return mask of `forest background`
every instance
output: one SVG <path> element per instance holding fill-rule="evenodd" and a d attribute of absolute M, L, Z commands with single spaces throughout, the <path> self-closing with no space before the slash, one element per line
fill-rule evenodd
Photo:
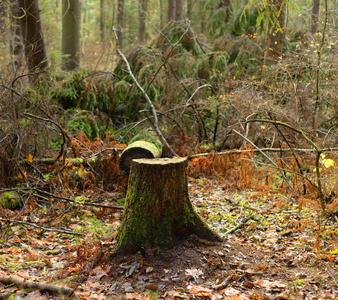
<path fill-rule="evenodd" d="M 334 0 L 243 1 L 227 0 L 175 1 L 127 0 L 47 1 L 1 1 L 0 12 L 1 41 L 0 52 L 1 125 L 0 182 L 5 191 L 16 186 L 20 198 L 30 207 L 41 203 L 41 194 L 48 193 L 56 199 L 72 199 L 78 204 L 88 203 L 89 196 L 104 193 L 124 194 L 128 180 L 118 166 L 118 155 L 132 137 L 142 129 L 154 126 L 154 115 L 144 94 L 131 77 L 131 72 L 155 106 L 160 128 L 173 151 L 179 155 L 189 157 L 189 175 L 195 178 L 216 178 L 229 190 L 258 190 L 281 206 L 296 202 L 298 210 L 309 209 L 315 216 L 314 220 L 301 220 L 296 228 L 316 228 L 314 247 L 319 250 L 323 244 L 326 253 L 336 254 L 337 246 L 337 142 L 338 99 L 337 94 L 337 73 L 338 3 Z M 32 27 L 27 18 L 32 7 L 37 13 L 38 20 Z M 46 223 L 54 227 L 63 223 L 54 223 L 50 212 Z M 22 213 L 22 220 L 34 220 L 26 216 L 33 211 Z M 88 164 L 88 158 L 103 158 Z M 130 65 L 130 71 L 123 60 L 124 55 Z M 35 193 L 28 193 L 22 188 L 34 189 Z M 49 203 L 57 211 L 61 208 Z M 76 198 L 84 193 L 86 198 Z"/>

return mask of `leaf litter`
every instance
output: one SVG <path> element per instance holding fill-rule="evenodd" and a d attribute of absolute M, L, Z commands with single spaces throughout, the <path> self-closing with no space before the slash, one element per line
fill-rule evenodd
<path fill-rule="evenodd" d="M 322 247 L 320 251 L 315 248 L 318 240 L 314 211 L 301 209 L 293 199 L 272 189 L 268 191 L 239 189 L 226 182 L 221 184 L 218 178 L 189 178 L 190 199 L 198 212 L 214 230 L 224 236 L 224 242 L 220 244 L 211 244 L 194 237 L 180 242 L 172 249 L 150 249 L 133 255 L 109 257 L 114 245 L 114 238 L 121 216 L 121 209 L 87 206 L 66 202 L 56 198 L 40 202 L 32 194 L 19 216 L 8 210 L 1 210 L 1 218 L 16 218 L 24 223 L 1 221 L 0 276 L 9 276 L 43 284 L 49 284 L 74 290 L 73 299 L 265 299 L 338 299 L 338 285 L 337 222 L 331 220 L 330 228 L 321 239 Z M 122 206 L 125 189 L 106 180 L 108 175 L 99 183 L 89 185 L 85 188 L 75 186 L 79 178 L 71 183 L 71 177 L 77 177 L 76 172 L 68 175 L 69 187 L 59 192 L 62 197 L 85 197 L 85 202 L 95 197 L 95 202 L 112 207 Z M 41 289 L 23 288 L 0 283 L 0 299 L 6 299 L 15 294 L 16 299 L 65 299 L 64 295 Z M 30 223 L 61 229 L 58 233 L 29 226 Z M 81 172 L 95 172 L 95 166 L 90 170 L 81 165 Z M 53 192 L 51 181 L 45 185 Z M 70 164 L 63 171 L 76 167 Z M 242 224 L 229 234 L 226 232 Z M 68 234 L 70 229 L 74 234 Z"/>

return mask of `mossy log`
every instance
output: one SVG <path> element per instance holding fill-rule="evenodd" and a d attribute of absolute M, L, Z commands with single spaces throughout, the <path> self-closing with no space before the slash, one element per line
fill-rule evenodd
<path fill-rule="evenodd" d="M 8 209 L 13 210 L 19 210 L 21 207 L 22 203 L 21 198 L 19 194 L 13 191 L 9 192 L 5 192 L 0 194 L 0 208 Z"/>
<path fill-rule="evenodd" d="M 128 175 L 130 171 L 130 166 L 133 159 L 144 158 L 157 158 L 161 157 L 162 153 L 163 145 L 154 133 L 149 131 L 144 130 L 135 136 L 130 142 L 128 146 L 122 153 L 120 157 L 120 166 Z"/>
<path fill-rule="evenodd" d="M 176 157 L 174 158 L 144 159 L 136 159 L 132 161 L 130 173 L 123 218 L 116 237 L 117 245 L 117 253 L 133 253 L 142 249 L 158 247 L 163 248 L 172 247 L 178 239 L 184 239 L 192 235 L 208 241 L 221 242 L 221 237 L 211 230 L 208 226 L 195 211 L 189 199 L 188 191 L 187 170 L 187 158 Z"/>

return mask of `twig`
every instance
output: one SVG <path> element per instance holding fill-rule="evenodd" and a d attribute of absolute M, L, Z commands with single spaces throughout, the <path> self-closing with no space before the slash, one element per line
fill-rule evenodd
<path fill-rule="evenodd" d="M 315 149 L 299 149 L 279 148 L 263 148 L 259 150 L 255 149 L 249 150 L 231 150 L 220 152 L 212 153 L 214 152 L 196 154 L 188 156 L 188 159 L 192 159 L 194 158 L 212 155 L 228 155 L 246 153 L 254 152 L 255 153 L 263 151 L 264 152 L 293 152 L 291 151 L 306 153 L 313 153 Z M 338 148 L 326 148 L 322 149 L 322 152 L 329 152 L 338 151 Z"/>
<path fill-rule="evenodd" d="M 55 294 L 59 294 L 63 296 L 69 297 L 69 298 L 73 296 L 74 292 L 74 290 L 70 288 L 51 284 L 47 283 L 34 282 L 28 281 L 25 279 L 21 278 L 17 276 L 8 276 L 1 274 L 0 277 L 0 282 L 7 285 L 12 284 L 13 284 L 20 287 L 20 288 L 40 290 L 44 290 Z"/>
<path fill-rule="evenodd" d="M 252 219 L 253 219 L 254 215 L 255 214 L 250 214 L 250 215 L 242 220 L 241 223 L 240 223 L 231 229 L 226 232 L 225 235 L 231 234 L 232 233 L 236 231 L 240 228 L 247 222 Z"/>
<path fill-rule="evenodd" d="M 73 199 L 65 197 L 58 196 L 44 191 L 36 188 L 12 188 L 10 189 L 6 189 L 0 190 L 0 193 L 8 192 L 13 191 L 24 191 L 33 190 L 39 193 L 41 193 L 49 196 L 55 198 L 65 201 L 74 203 L 80 205 L 90 206 L 103 208 L 116 209 L 121 210 L 124 208 L 122 207 L 116 206 L 112 206 L 104 205 L 96 203 L 92 203 L 88 202 L 78 203 Z"/>
<path fill-rule="evenodd" d="M 153 125 L 156 132 L 162 142 L 169 151 L 172 157 L 178 156 L 173 150 L 168 143 L 162 133 L 158 126 L 158 120 L 154 105 L 147 94 L 137 81 L 132 72 L 128 61 L 124 55 L 119 49 L 117 46 L 116 49 L 118 53 L 126 64 L 128 72 L 136 86 L 141 92 L 144 96 L 148 103 L 151 109 L 154 120 L 154 124 Z M 114 34 L 116 38 L 117 44 L 118 42 L 118 37 L 116 33 L 115 27 L 113 27 Z"/>
<path fill-rule="evenodd" d="M 233 130 L 234 132 L 239 135 L 248 142 L 255 148 L 267 159 L 275 166 L 280 173 L 287 184 L 293 193 L 297 195 L 297 193 L 293 188 L 291 184 L 288 179 L 287 179 L 285 175 L 274 161 L 260 149 L 250 140 L 234 129 Z"/>
<path fill-rule="evenodd" d="M 29 226 L 34 228 L 39 229 L 46 231 L 58 232 L 61 233 L 73 235 L 77 235 L 84 236 L 84 234 L 67 230 L 62 230 L 55 228 L 52 227 L 50 228 L 39 226 L 35 224 L 28 222 L 21 221 L 17 220 L 9 219 L 5 219 L 0 217 L 0 221 L 17 223 L 20 224 Z"/>

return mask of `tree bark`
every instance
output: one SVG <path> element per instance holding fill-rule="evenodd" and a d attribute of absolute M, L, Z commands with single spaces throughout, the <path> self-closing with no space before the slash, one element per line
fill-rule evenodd
<path fill-rule="evenodd" d="M 311 33 L 314 34 L 316 33 L 318 28 L 319 10 L 320 4 L 320 0 L 313 0 L 312 15 L 311 29 Z"/>
<path fill-rule="evenodd" d="M 137 159 L 132 161 L 124 213 L 122 222 L 116 237 L 117 244 L 116 253 L 134 253 L 140 250 L 158 247 L 164 248 L 171 247 L 180 239 L 185 239 L 192 235 L 195 235 L 202 239 L 210 241 L 218 242 L 222 241 L 221 237 L 211 230 L 208 226 L 195 211 L 189 199 L 188 191 L 187 170 L 187 158 L 177 157 L 173 158 L 147 159 Z"/>
<path fill-rule="evenodd" d="M 183 5 L 182 0 L 176 0 L 175 9 L 175 20 L 178 21 L 182 20 L 183 16 Z"/>
<path fill-rule="evenodd" d="M 187 0 L 187 17 L 190 21 L 192 17 L 192 8 L 193 0 Z"/>
<path fill-rule="evenodd" d="M 37 0 L 18 0 L 18 5 L 21 12 L 21 29 L 24 45 L 24 50 L 29 72 L 32 73 L 36 72 L 37 70 L 41 70 L 45 69 L 48 65 L 43 34 L 41 25 L 40 12 Z M 36 77 L 32 75 L 31 80 L 35 81 Z"/>
<path fill-rule="evenodd" d="M 104 0 L 100 0 L 100 37 L 101 43 L 104 43 L 105 37 L 105 25 L 104 27 L 105 21 L 104 4 Z"/>
<path fill-rule="evenodd" d="M 62 0 L 62 54 L 65 56 L 62 62 L 62 68 L 69 71 L 79 67 L 80 65 L 80 25 L 81 21 L 80 0 Z"/>
<path fill-rule="evenodd" d="M 167 16 L 167 20 L 168 24 L 169 22 L 174 20 L 175 18 L 175 0 L 168 0 Z"/>
<path fill-rule="evenodd" d="M 139 0 L 138 3 L 138 40 L 139 44 L 143 44 L 145 40 L 146 32 L 146 18 L 145 14 L 146 10 L 146 4 L 147 6 L 146 0 Z"/>
<path fill-rule="evenodd" d="M 266 42 L 265 57 L 265 63 L 272 63 L 277 62 L 279 57 L 283 54 L 284 40 L 285 24 L 285 10 L 286 12 L 285 5 L 286 5 L 284 0 L 274 0 L 272 6 L 273 4 L 273 9 L 271 13 L 278 21 L 280 27 L 275 27 L 271 30 L 273 24 L 269 23 L 267 30 Z M 277 12 L 281 12 L 278 17 Z M 274 20 L 274 17 L 271 18 Z"/>
<path fill-rule="evenodd" d="M 119 43 L 120 48 L 123 49 L 123 37 L 124 19 L 124 0 L 118 0 L 117 19 L 117 35 Z"/>
<path fill-rule="evenodd" d="M 12 0 L 11 3 L 11 8 L 10 37 L 11 35 L 10 44 L 10 54 L 12 59 L 12 63 L 14 71 L 16 71 L 20 69 L 22 65 L 22 61 L 24 52 L 24 45 L 22 39 L 22 37 L 20 21 L 21 14 L 16 0 Z"/>
<path fill-rule="evenodd" d="M 158 0 L 159 17 L 159 27 L 160 31 L 162 29 L 164 25 L 163 16 L 163 0 Z"/>

